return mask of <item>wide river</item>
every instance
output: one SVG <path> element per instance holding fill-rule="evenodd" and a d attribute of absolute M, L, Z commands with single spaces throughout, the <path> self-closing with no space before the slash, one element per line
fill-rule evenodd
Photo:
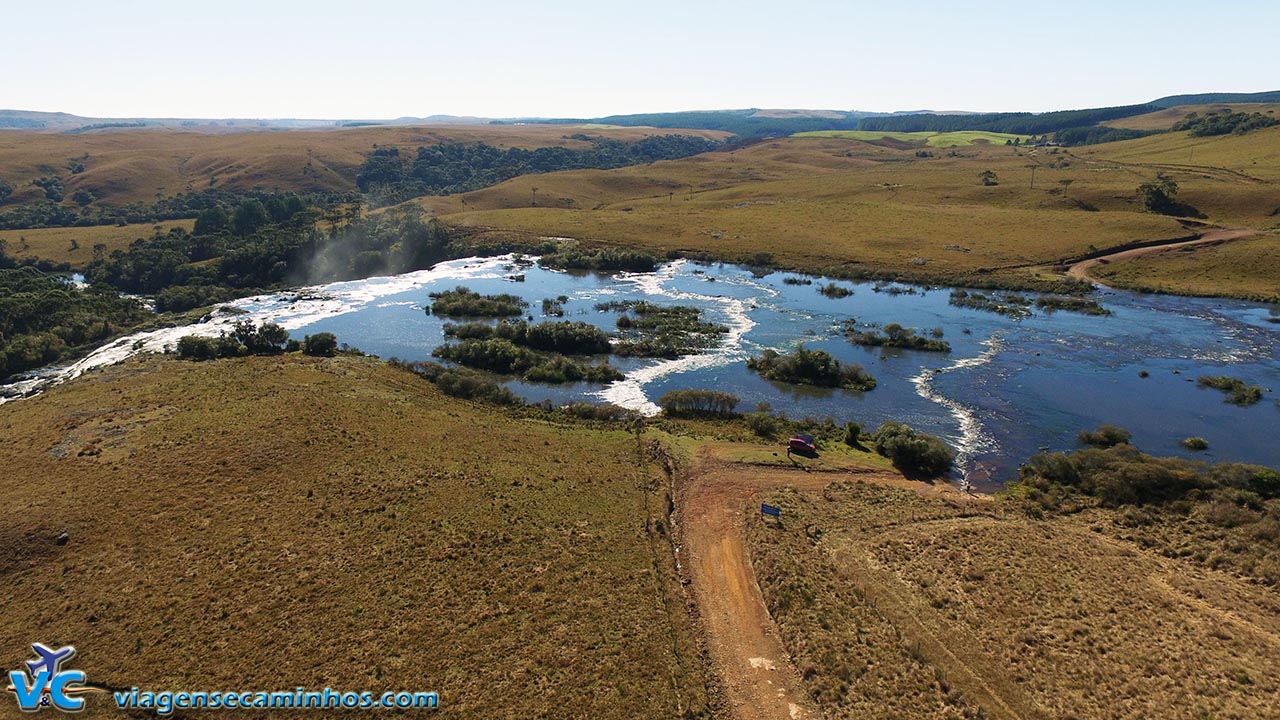
<path fill-rule="evenodd" d="M 1040 449 L 1071 449 L 1078 431 L 1106 422 L 1130 429 L 1137 447 L 1154 454 L 1193 456 L 1178 443 L 1189 435 L 1207 438 L 1210 448 L 1196 457 L 1280 466 L 1280 403 L 1272 389 L 1280 387 L 1280 327 L 1269 307 L 1240 301 L 1143 295 L 1106 290 L 1098 296 L 1112 316 L 1038 312 L 1020 319 L 949 305 L 950 289 L 896 286 L 913 293 L 876 292 L 871 283 L 838 282 L 854 294 L 835 300 L 817 292 L 827 281 L 814 278 L 812 285 L 785 284 L 783 272 L 759 277 L 740 267 L 677 261 L 646 274 L 575 274 L 513 265 L 511 256 L 457 260 L 405 275 L 345 282 L 235 301 L 254 320 L 278 322 L 296 336 L 328 330 L 350 345 L 385 358 L 426 359 L 443 338 L 443 319 L 423 312 L 430 292 L 462 285 L 482 293 L 509 293 L 523 296 L 535 321 L 542 318 L 541 300 L 566 295 L 564 320 L 585 320 L 613 332 L 616 313 L 596 311 L 597 302 L 632 299 L 698 306 L 708 319 L 731 329 L 716 350 L 675 360 L 612 359 L 627 378 L 608 385 L 578 384 L 551 386 L 511 381 L 510 387 L 531 401 L 602 400 L 653 414 L 657 397 L 674 388 L 711 388 L 739 395 L 743 411 L 765 402 L 791 416 L 856 420 L 869 430 L 891 418 L 945 438 L 959 450 L 959 471 L 980 487 L 1015 477 L 1018 464 Z M 880 382 L 875 390 L 862 393 L 768 382 L 747 369 L 744 360 L 768 347 L 784 351 L 801 343 L 865 367 Z M 216 335 L 236 318 L 220 314 L 200 324 L 132 335 L 98 350 L 80 362 L 6 388 L 9 393 L 26 392 L 120 360 L 139 350 L 161 350 L 184 334 Z M 924 331 L 941 327 L 953 350 L 946 354 L 859 347 L 844 339 L 843 324 L 851 318 L 870 324 L 896 323 Z M 1194 382 L 1202 374 L 1233 376 L 1268 390 L 1259 404 L 1243 408 L 1224 402 L 1224 395 Z"/>

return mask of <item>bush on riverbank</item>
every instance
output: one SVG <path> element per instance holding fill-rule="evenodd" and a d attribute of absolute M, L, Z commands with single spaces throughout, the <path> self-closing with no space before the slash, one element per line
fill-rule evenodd
<path fill-rule="evenodd" d="M 908 474 L 916 474 L 926 476 L 936 476 L 948 472 L 954 461 L 954 452 L 938 437 L 918 432 L 902 423 L 890 421 L 882 424 L 874 435 L 874 449 L 881 455 L 889 458 L 897 468 Z"/>
<path fill-rule="evenodd" d="M 698 389 L 670 390 L 660 398 L 658 403 L 664 413 L 671 416 L 690 415 L 732 415 L 740 400 L 737 396 L 717 391 Z"/>
<path fill-rule="evenodd" d="M 451 368 L 432 362 L 401 362 L 393 359 L 389 362 L 394 366 L 408 370 L 436 385 L 445 394 L 462 399 L 477 400 L 505 406 L 524 406 L 524 402 L 520 397 L 488 376 L 475 372 Z"/>
<path fill-rule="evenodd" d="M 592 365 L 577 363 L 562 356 L 551 356 L 522 347 L 504 338 L 495 337 L 487 339 L 465 339 L 460 342 L 438 346 L 432 352 L 433 356 L 475 369 L 501 374 L 517 375 L 534 382 L 557 383 L 582 381 L 605 382 L 622 379 L 622 373 L 609 364 Z"/>
<path fill-rule="evenodd" d="M 199 361 L 250 355 L 272 355 L 284 352 L 289 342 L 289 333 L 282 327 L 273 323 L 265 323 L 256 327 L 252 320 L 244 319 L 236 322 L 231 333 L 224 332 L 216 338 L 190 335 L 179 338 L 175 349 L 179 358 Z"/>

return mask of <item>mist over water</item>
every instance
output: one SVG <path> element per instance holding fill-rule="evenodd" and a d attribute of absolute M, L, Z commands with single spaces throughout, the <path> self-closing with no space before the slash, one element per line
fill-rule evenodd
<path fill-rule="evenodd" d="M 676 261 L 653 273 L 577 274 L 513 266 L 511 256 L 450 261 L 424 271 L 338 283 L 244 299 L 231 303 L 248 315 L 216 313 L 199 324 L 136 334 L 105 346 L 79 362 L 6 388 L 10 394 L 27 393 L 144 351 L 161 352 L 186 334 L 217 335 L 241 317 L 281 324 L 295 336 L 327 331 L 368 353 L 407 360 L 430 359 L 431 350 L 443 342 L 444 319 L 423 312 L 430 292 L 464 285 L 480 293 L 513 293 L 527 299 L 533 320 L 581 320 L 614 332 L 617 313 L 596 311 L 596 303 L 631 299 L 699 307 L 707 320 L 727 326 L 718 348 L 677 359 L 612 358 L 626 379 L 606 385 L 581 383 L 551 386 L 512 380 L 508 387 L 529 400 L 610 402 L 653 415 L 660 395 L 673 389 L 706 388 L 731 392 L 742 399 L 739 409 L 748 411 L 763 402 L 790 416 L 855 420 L 868 431 L 891 419 L 943 437 L 958 450 L 959 472 L 981 487 L 1011 479 L 1019 463 L 1040 449 L 1070 450 L 1078 430 L 1109 422 L 1132 430 L 1136 446 L 1155 454 L 1193 456 L 1178 443 L 1190 435 L 1206 437 L 1211 448 L 1196 457 L 1280 465 L 1275 428 L 1280 427 L 1280 326 L 1269 322 L 1267 307 L 1238 301 L 1146 296 L 1107 290 L 1099 299 L 1115 314 L 1107 317 L 1039 313 L 1021 320 L 949 305 L 949 288 L 914 288 L 914 294 L 876 293 L 870 283 L 837 283 L 855 291 L 849 298 L 832 299 L 817 293 L 823 283 L 787 285 L 781 272 L 758 277 L 740 267 Z M 865 367 L 879 383 L 868 393 L 769 382 L 747 369 L 744 360 L 768 347 L 786 352 L 800 343 Z M 867 327 L 895 322 L 923 333 L 940 327 L 953 352 L 945 354 L 854 346 L 845 340 L 843 326 L 850 318 Z M 1242 409 L 1224 402 L 1221 394 L 1195 385 L 1201 374 L 1231 375 L 1270 390 L 1258 405 Z M 563 318 L 542 318 L 541 300 L 566 295 Z"/>

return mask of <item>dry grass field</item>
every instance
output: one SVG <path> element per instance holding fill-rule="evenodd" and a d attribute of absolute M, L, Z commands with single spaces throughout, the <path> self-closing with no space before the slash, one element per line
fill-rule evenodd
<path fill-rule="evenodd" d="M 1190 250 L 1171 250 L 1135 259 L 1109 263 L 1092 269 L 1090 274 L 1109 285 L 1146 291 L 1199 295 L 1213 295 L 1221 292 L 1223 288 L 1233 288 L 1233 294 L 1273 302 L 1280 298 L 1280 280 L 1269 270 L 1280 266 L 1280 234 L 1270 233 L 1225 244 L 1204 246 Z"/>
<path fill-rule="evenodd" d="M 787 138 L 687 159 L 610 171 L 575 171 L 517 178 L 496 186 L 456 196 L 423 198 L 414 201 L 451 223 L 527 235 L 570 237 L 590 243 L 647 247 L 657 252 L 684 251 L 737 260 L 768 252 L 777 263 L 796 269 L 837 274 L 892 274 L 929 281 L 961 282 L 995 278 L 1019 283 L 1040 272 L 1049 277 L 1054 261 L 1137 242 L 1188 237 L 1204 227 L 1143 211 L 1136 187 L 1164 172 L 1181 186 L 1180 198 L 1207 216 L 1197 223 L 1230 227 L 1274 227 L 1280 202 L 1280 127 L 1244 135 L 1193 139 L 1181 133 L 1081 148 L 1021 148 L 979 145 L 947 151 L 892 147 L 839 138 Z M 1244 281 L 1219 286 L 1217 294 L 1251 294 L 1257 285 L 1280 285 L 1280 268 L 1258 264 Z M 983 185 L 981 175 L 995 172 L 995 185 Z"/>
<path fill-rule="evenodd" d="M 1168 108 L 1150 113 L 1107 121 L 1099 124 L 1111 127 L 1145 130 L 1167 130 L 1174 124 L 1193 112 L 1203 115 L 1210 112 L 1228 109 L 1234 112 L 1265 113 L 1280 112 L 1280 103 L 1224 103 L 1220 104 L 1185 105 Z"/>
<path fill-rule="evenodd" d="M 0 406 L 0 490 L 7 509 L 0 521 L 0 666 L 17 669 L 33 641 L 77 646 L 75 665 L 97 684 L 158 690 L 251 688 L 260 689 L 436 690 L 446 717 L 694 717 L 709 707 L 704 666 L 663 527 L 665 475 L 641 455 L 634 435 L 518 419 L 442 395 L 419 378 L 371 359 L 286 356 L 195 363 L 155 357 L 126 363 L 36 397 Z M 102 699 L 91 699 L 88 717 L 117 717 Z M 2 694 L 0 716 L 17 716 L 10 693 Z"/>
<path fill-rule="evenodd" d="M 248 191 L 256 186 L 301 191 L 354 191 L 356 171 L 374 145 L 397 145 L 407 150 L 444 141 L 469 142 L 482 141 L 500 147 L 587 146 L 567 136 L 583 131 L 571 125 L 481 125 L 475 124 L 412 127 L 374 127 L 339 129 L 249 132 L 221 134 L 167 130 L 106 131 L 73 135 L 24 132 L 0 132 L 0 178 L 18 188 L 11 201 L 33 200 L 43 196 L 41 189 L 29 186 L 32 179 L 57 174 L 64 178 L 68 197 L 81 188 L 91 190 L 101 201 L 117 205 L 135 201 L 151 202 L 157 194 L 168 196 L 190 190 L 201 190 L 214 187 Z M 624 140 L 637 140 L 649 135 L 679 132 L 721 139 L 725 133 L 696 130 L 657 130 L 650 128 L 596 128 L 591 134 Z M 73 176 L 66 167 L 73 158 L 82 161 L 86 170 Z"/>
<path fill-rule="evenodd" d="M 195 220 L 177 220 L 157 223 L 120 226 L 113 225 L 22 230 L 0 230 L 0 241 L 4 242 L 10 255 L 19 259 L 34 257 L 68 263 L 77 268 L 82 268 L 93 259 L 94 245 L 104 244 L 106 254 L 127 248 L 135 239 L 149 237 L 158 230 L 164 234 L 174 227 L 191 230 Z"/>
<path fill-rule="evenodd" d="M 764 497 L 783 508 L 784 524 L 748 522 L 748 544 L 765 599 L 807 686 L 828 717 L 999 718 L 1107 719 L 1118 718 L 1268 718 L 1280 700 L 1280 685 L 1272 669 L 1280 665 L 1280 595 L 1166 548 L 1178 528 L 1153 527 L 1147 536 L 1133 536 L 1123 513 L 1099 510 L 1037 521 L 1026 518 L 1011 501 L 972 499 L 880 484 L 842 481 L 819 492 L 782 491 Z"/>

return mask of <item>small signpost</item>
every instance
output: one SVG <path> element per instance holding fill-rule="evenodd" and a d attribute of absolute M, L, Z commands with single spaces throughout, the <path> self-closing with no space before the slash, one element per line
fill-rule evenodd
<path fill-rule="evenodd" d="M 762 503 L 761 508 L 761 513 L 767 516 L 771 516 L 776 518 L 780 518 L 781 512 L 780 508 L 767 504 Z"/>

